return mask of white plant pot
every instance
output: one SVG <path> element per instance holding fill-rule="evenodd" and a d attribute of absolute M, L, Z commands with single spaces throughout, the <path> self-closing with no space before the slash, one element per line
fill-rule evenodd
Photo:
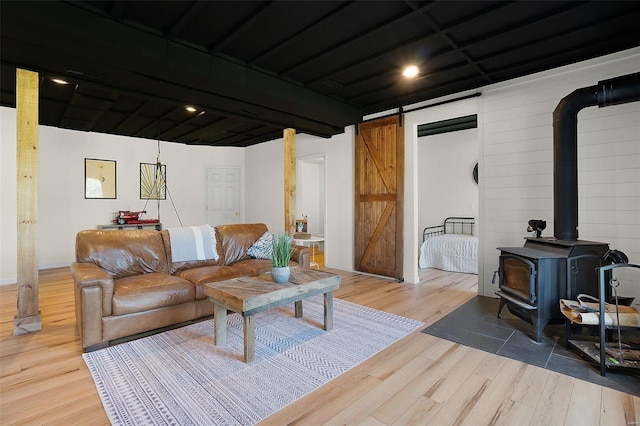
<path fill-rule="evenodd" d="M 274 282 L 279 283 L 284 283 L 288 282 L 290 275 L 290 268 L 291 267 L 288 266 L 284 267 L 272 267 L 272 272 L 271 270 L 272 277 Z"/>

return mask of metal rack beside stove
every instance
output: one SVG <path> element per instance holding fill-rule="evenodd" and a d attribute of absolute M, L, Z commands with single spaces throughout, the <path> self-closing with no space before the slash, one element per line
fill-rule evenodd
<path fill-rule="evenodd" d="M 606 376 L 607 369 L 614 369 L 622 371 L 640 371 L 640 361 L 626 363 L 617 361 L 612 361 L 612 357 L 606 353 L 607 344 L 611 342 L 613 337 L 611 331 L 618 330 L 618 325 L 606 325 L 604 321 L 600 320 L 598 325 L 591 325 L 579 324 L 580 327 L 587 327 L 598 331 L 596 340 L 575 340 L 571 338 L 570 327 L 570 320 L 567 319 L 567 345 L 577 351 L 581 356 L 599 367 L 601 376 Z M 599 318 L 602 319 L 605 315 L 605 301 L 609 300 L 611 292 L 607 284 L 611 279 L 613 270 L 619 270 L 622 268 L 635 268 L 640 269 L 640 265 L 625 263 L 623 264 L 615 264 L 604 266 L 599 268 L 599 286 L 598 290 L 599 310 Z M 620 326 L 619 330 L 640 330 L 640 327 L 624 326 Z M 614 339 L 613 346 L 617 343 Z"/>

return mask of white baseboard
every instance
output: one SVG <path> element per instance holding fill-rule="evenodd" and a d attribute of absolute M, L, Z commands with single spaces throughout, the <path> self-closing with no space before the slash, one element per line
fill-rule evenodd
<path fill-rule="evenodd" d="M 65 263 L 61 263 L 45 264 L 39 266 L 39 271 L 64 267 L 68 267 L 72 264 L 66 262 Z M 9 278 L 1 279 L 0 282 L 0 286 L 8 285 L 17 283 L 17 277 L 11 277 Z"/>

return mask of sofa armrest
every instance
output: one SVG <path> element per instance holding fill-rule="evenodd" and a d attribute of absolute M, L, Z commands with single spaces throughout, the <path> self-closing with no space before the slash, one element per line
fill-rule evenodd
<path fill-rule="evenodd" d="M 71 271 L 75 286 L 75 291 L 78 292 L 83 289 L 90 287 L 99 287 L 101 291 L 101 299 L 99 303 L 101 316 L 111 316 L 111 311 L 114 285 L 112 277 L 104 270 L 92 263 L 82 263 L 74 262 L 71 266 Z"/>
<path fill-rule="evenodd" d="M 114 286 L 112 277 L 105 271 L 96 265 L 91 263 L 84 263 L 74 262 L 71 266 L 71 273 L 74 280 L 74 286 L 76 319 L 82 342 L 83 348 L 97 344 L 102 342 L 102 316 L 111 316 L 113 291 Z"/>
<path fill-rule="evenodd" d="M 310 251 L 309 247 L 297 245 L 292 256 L 292 260 L 296 261 L 300 267 L 310 267 Z"/>

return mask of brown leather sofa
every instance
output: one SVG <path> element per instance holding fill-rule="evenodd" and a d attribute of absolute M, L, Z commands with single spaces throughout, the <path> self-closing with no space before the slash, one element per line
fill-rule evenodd
<path fill-rule="evenodd" d="M 150 230 L 116 231 L 86 230 L 79 232 L 76 237 L 76 261 L 70 266 L 75 286 L 76 318 L 84 350 L 89 351 L 108 346 L 110 341 L 212 315 L 214 306 L 203 293 L 203 284 L 243 276 L 248 276 L 266 272 L 271 269 L 271 261 L 267 259 L 255 259 L 248 256 L 246 250 L 268 230 L 265 224 L 234 224 L 215 226 L 218 260 L 179 262 L 172 262 L 170 236 L 167 230 L 158 231 Z M 294 253 L 291 265 L 309 266 L 309 248 L 299 246 Z"/>

